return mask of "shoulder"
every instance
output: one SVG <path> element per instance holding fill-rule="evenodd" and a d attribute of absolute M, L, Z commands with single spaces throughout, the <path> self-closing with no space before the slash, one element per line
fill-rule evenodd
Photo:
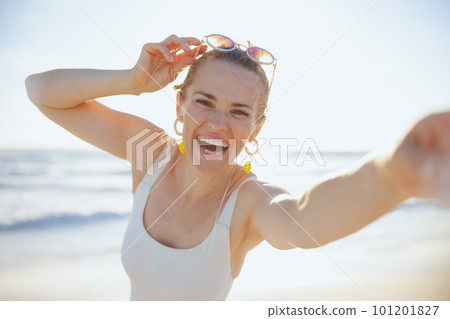
<path fill-rule="evenodd" d="M 257 180 L 252 183 L 246 183 L 242 187 L 239 197 L 246 198 L 247 218 L 246 233 L 253 238 L 257 238 L 259 241 L 266 240 L 269 244 L 278 249 L 291 249 L 296 247 L 293 243 L 292 238 L 292 234 L 299 231 L 294 227 L 296 223 L 292 223 L 292 214 L 296 211 L 299 206 L 299 199 L 295 196 L 291 195 L 286 189 L 268 182 Z"/>
<path fill-rule="evenodd" d="M 282 187 L 269 182 L 254 178 L 254 181 L 248 181 L 243 184 L 238 195 L 238 200 L 245 203 L 245 207 L 248 213 L 250 224 L 255 224 L 256 219 L 261 218 L 271 210 L 279 209 L 279 205 L 284 203 L 287 200 L 294 198 L 287 190 Z"/>
<path fill-rule="evenodd" d="M 291 195 L 288 191 L 280 186 L 271 183 L 266 181 L 260 180 L 255 176 L 253 182 L 247 182 L 243 184 L 238 195 L 247 198 L 253 207 L 260 207 L 266 205 L 270 205 L 270 203 L 277 199 L 282 195 Z"/>

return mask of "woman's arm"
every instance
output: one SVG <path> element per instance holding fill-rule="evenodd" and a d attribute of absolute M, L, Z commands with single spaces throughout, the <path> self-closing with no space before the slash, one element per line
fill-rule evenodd
<path fill-rule="evenodd" d="M 162 132 L 162 129 L 145 119 L 127 113 L 116 111 L 96 101 L 95 98 L 123 94 L 133 94 L 138 95 L 145 92 L 154 92 L 172 82 L 184 67 L 195 61 L 190 45 L 200 45 L 200 40 L 193 38 L 178 38 L 173 34 L 160 43 L 148 43 L 143 46 L 139 60 L 131 70 L 108 70 L 74 69 L 54 70 L 29 76 L 25 82 L 29 98 L 45 116 L 79 138 L 122 159 L 127 159 L 127 141 L 146 129 L 152 132 Z M 177 52 L 183 49 L 183 53 Z"/>
<path fill-rule="evenodd" d="M 410 197 L 433 198 L 439 189 L 450 186 L 450 176 L 445 180 L 437 181 L 444 171 L 450 169 L 450 112 L 430 116 L 417 123 L 400 142 L 393 151 L 386 155 L 373 157 L 358 167 L 344 174 L 330 178 L 317 184 L 311 188 L 300 198 L 296 198 L 277 188 L 272 186 L 253 183 L 250 190 L 251 198 L 255 198 L 250 225 L 252 231 L 258 233 L 276 248 L 283 249 L 317 247 L 351 234 L 393 209 L 402 202 Z M 428 174 L 423 173 L 431 159 L 435 166 L 427 168 Z"/>
<path fill-rule="evenodd" d="M 407 198 L 400 193 L 393 183 L 381 173 L 382 165 L 378 160 L 372 159 L 355 169 L 339 176 L 332 177 L 318 183 L 309 189 L 299 198 L 289 194 L 272 185 L 254 184 L 251 191 L 255 200 L 255 206 L 252 211 L 251 228 L 258 233 L 273 246 L 279 249 L 310 248 L 321 246 L 355 232 L 384 214 L 390 211 Z"/>
<path fill-rule="evenodd" d="M 55 70 L 29 76 L 26 80 L 26 87 L 30 99 L 43 115 L 77 137 L 109 153 L 122 159 L 127 159 L 126 141 L 139 132 L 147 128 L 152 131 L 158 132 L 162 130 L 152 123 L 142 118 L 112 109 L 95 100 L 96 97 L 129 93 L 139 93 L 130 81 L 129 71 L 109 71 L 80 69 L 78 70 Z M 127 157 L 133 157 L 130 153 Z"/>
<path fill-rule="evenodd" d="M 163 131 L 150 121 L 127 113 L 114 110 L 95 100 L 97 97 L 130 93 L 139 94 L 138 87 L 133 84 L 130 77 L 131 71 L 119 71 L 89 70 L 84 69 L 74 70 L 55 70 L 29 76 L 26 80 L 27 91 L 30 99 L 43 115 L 69 132 L 92 145 L 122 159 L 127 159 L 132 163 L 133 154 L 127 154 L 126 142 L 139 132 L 145 129 L 155 132 Z"/>
<path fill-rule="evenodd" d="M 29 98 L 37 107 L 47 107 L 57 109 L 66 109 L 72 107 L 77 106 L 86 101 L 102 97 L 124 94 L 131 94 L 138 95 L 142 93 L 142 88 L 138 83 L 133 81 L 132 70 L 106 70 L 84 69 L 59 69 L 36 74 L 30 75 L 25 82 Z"/>
<path fill-rule="evenodd" d="M 195 62 L 193 49 L 192 51 L 189 45 L 199 45 L 200 41 L 195 38 L 182 38 L 172 35 L 160 43 L 148 43 L 143 46 L 140 56 L 136 64 L 132 69 L 124 70 L 65 69 L 54 70 L 29 76 L 25 82 L 29 98 L 35 105 L 59 109 L 64 109 L 76 106 L 86 101 L 101 97 L 123 94 L 130 94 L 139 95 L 145 92 L 154 92 L 161 89 L 174 80 L 180 71 L 189 64 Z M 177 54 L 182 49 L 183 53 Z"/>

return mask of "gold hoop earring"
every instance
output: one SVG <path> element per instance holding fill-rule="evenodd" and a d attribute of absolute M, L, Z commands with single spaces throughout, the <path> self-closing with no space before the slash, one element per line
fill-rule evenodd
<path fill-rule="evenodd" d="M 174 129 L 177 135 L 182 136 L 182 132 L 179 132 L 177 127 L 177 123 L 180 121 L 181 123 L 182 118 L 178 116 L 174 123 Z M 183 155 L 185 152 L 184 146 L 183 142 L 182 137 L 179 141 L 179 150 Z"/>
<path fill-rule="evenodd" d="M 257 140 L 255 139 L 253 139 L 250 143 L 254 142 L 256 146 L 255 145 L 255 150 L 254 152 L 250 152 L 247 147 L 246 145 L 245 147 L 245 152 L 249 155 L 251 156 L 256 154 L 259 150 L 259 144 Z M 251 162 L 249 159 L 244 165 L 244 170 L 247 174 L 250 172 L 251 168 Z"/>
<path fill-rule="evenodd" d="M 174 129 L 176 134 L 180 136 L 182 136 L 182 132 L 179 132 L 177 126 L 178 122 L 179 122 L 183 123 L 181 122 L 182 118 L 181 117 L 177 117 L 174 123 Z"/>
<path fill-rule="evenodd" d="M 257 140 L 255 139 L 253 139 L 250 143 L 254 142 L 255 144 L 255 151 L 251 152 L 248 149 L 246 145 L 245 147 L 245 152 L 249 155 L 255 155 L 259 150 L 259 144 Z"/>

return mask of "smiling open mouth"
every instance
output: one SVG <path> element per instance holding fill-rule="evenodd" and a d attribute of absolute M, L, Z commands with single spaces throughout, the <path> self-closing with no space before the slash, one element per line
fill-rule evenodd
<path fill-rule="evenodd" d="M 227 150 L 229 146 L 228 143 L 223 141 L 224 140 L 217 139 L 213 139 L 207 138 L 203 136 L 198 136 L 197 138 L 199 142 L 200 148 L 203 152 L 209 155 L 215 156 L 222 155 Z"/>

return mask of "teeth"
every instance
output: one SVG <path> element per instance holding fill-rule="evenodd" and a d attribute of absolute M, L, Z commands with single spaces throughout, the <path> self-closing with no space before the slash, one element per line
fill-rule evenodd
<path fill-rule="evenodd" d="M 203 136 L 199 136 L 196 138 L 205 143 L 222 147 L 228 147 L 228 143 L 224 142 L 223 140 L 217 139 L 211 139 Z"/>
<path fill-rule="evenodd" d="M 218 155 L 224 152 L 221 150 L 222 151 L 218 151 L 214 152 L 209 150 L 205 148 L 202 149 L 206 152 L 205 153 L 212 155 Z"/>

